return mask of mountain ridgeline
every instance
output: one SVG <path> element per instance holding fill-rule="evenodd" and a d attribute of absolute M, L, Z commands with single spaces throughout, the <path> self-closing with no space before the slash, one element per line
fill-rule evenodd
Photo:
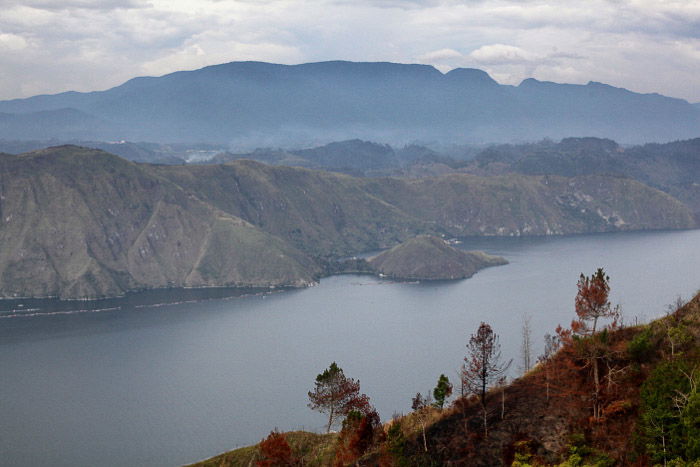
<path fill-rule="evenodd" d="M 307 286 L 329 271 L 328 265 L 344 256 L 390 247 L 419 234 L 441 234 L 449 237 L 476 235 L 538 235 L 667 228 L 689 228 L 695 225 L 691 211 L 673 197 L 633 180 L 595 175 L 570 177 L 510 174 L 493 177 L 460 174 L 419 179 L 363 178 L 306 169 L 272 166 L 245 160 L 218 165 L 164 166 L 133 163 L 101 151 L 65 145 L 20 155 L 0 155 L 0 296 L 82 298 L 120 295 L 127 291 L 167 287 L 250 286 L 254 287 Z"/>
<path fill-rule="evenodd" d="M 86 93 L 70 92 L 0 102 L 0 138 L 19 139 L 70 139 L 181 142 L 215 141 L 220 143 L 290 145 L 355 138 L 402 143 L 418 140 L 452 142 L 506 142 L 582 135 L 613 138 L 626 143 L 657 142 L 696 137 L 700 128 L 700 108 L 685 101 L 654 94 L 641 94 L 595 82 L 584 85 L 560 84 L 527 79 L 517 86 L 500 85 L 479 69 L 456 69 L 444 74 L 431 66 L 388 63 L 360 63 L 332 61 L 289 66 L 257 62 L 234 62 L 157 77 L 139 77 L 109 90 Z"/>
<path fill-rule="evenodd" d="M 516 145 L 495 145 L 481 152 L 472 162 L 465 164 L 461 171 L 482 175 L 517 173 L 532 175 L 559 175 L 569 177 L 596 174 L 604 174 L 631 178 L 670 194 L 687 204 L 696 214 L 700 212 L 700 138 L 661 144 L 650 144 L 628 147 L 623 147 L 611 139 L 587 138 L 566 138 L 557 143 L 550 141 Z"/>

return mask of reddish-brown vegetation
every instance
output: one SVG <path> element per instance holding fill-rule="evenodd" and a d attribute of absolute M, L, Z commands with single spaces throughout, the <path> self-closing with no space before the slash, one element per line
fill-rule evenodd
<path fill-rule="evenodd" d="M 261 459 L 256 462 L 256 467 L 279 467 L 294 466 L 298 465 L 298 461 L 293 457 L 291 448 L 286 439 L 285 435 L 276 431 L 272 431 L 267 438 L 262 441 L 259 446 L 260 454 Z"/>
<path fill-rule="evenodd" d="M 700 329 L 700 295 L 666 318 L 643 327 L 625 328 L 616 324 L 606 326 L 595 335 L 583 335 L 570 329 L 558 329 L 561 345 L 558 351 L 542 357 L 539 363 L 531 372 L 504 388 L 487 392 L 482 406 L 479 396 L 459 398 L 437 421 L 427 428 L 428 459 L 436 465 L 466 465 L 483 466 L 510 465 L 515 459 L 526 459 L 529 465 L 552 465 L 560 463 L 573 455 L 594 460 L 589 461 L 603 465 L 650 465 L 645 446 L 639 441 L 640 389 L 655 367 L 662 362 L 680 355 L 692 365 L 700 365 L 698 345 Z M 410 457 L 426 459 L 420 436 L 409 440 Z M 669 337 L 669 326 L 676 328 L 685 322 L 685 337 L 672 341 Z M 647 342 L 641 351 L 631 344 L 642 337 Z M 594 378 L 593 359 L 598 362 L 598 381 Z M 486 435 L 483 429 L 484 409 L 489 429 Z M 681 341 L 685 344 L 680 347 L 674 343 Z M 555 338 L 549 346 L 555 347 Z"/>

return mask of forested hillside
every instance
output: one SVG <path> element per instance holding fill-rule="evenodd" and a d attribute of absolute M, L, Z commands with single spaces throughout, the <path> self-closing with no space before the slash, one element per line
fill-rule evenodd
<path fill-rule="evenodd" d="M 529 144 L 493 146 L 481 152 L 472 163 L 464 164 L 463 170 L 472 173 L 486 175 L 509 173 L 562 175 L 568 177 L 595 174 L 617 175 L 634 179 L 668 193 L 687 204 L 696 213 L 700 212 L 700 138 L 661 144 L 649 144 L 638 146 L 624 147 L 612 140 L 593 138 L 566 138 L 558 143 L 547 141 Z"/>

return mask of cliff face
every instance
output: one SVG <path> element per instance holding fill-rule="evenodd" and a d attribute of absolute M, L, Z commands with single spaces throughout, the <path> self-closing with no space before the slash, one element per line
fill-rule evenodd
<path fill-rule="evenodd" d="M 444 280 L 461 279 L 473 276 L 477 271 L 486 267 L 507 264 L 504 258 L 487 255 L 481 252 L 465 252 L 452 247 L 443 240 L 435 236 L 422 235 L 413 238 L 369 260 L 370 265 L 376 269 L 380 274 L 397 279 L 422 280 Z"/>
<path fill-rule="evenodd" d="M 148 173 L 142 167 L 102 152 L 62 146 L 21 156 L 0 158 L 0 296 L 58 296 L 64 298 L 112 296 L 134 289 L 162 287 L 305 285 L 311 283 L 319 270 L 314 263 L 289 245 L 234 216 L 222 212 L 198 200 L 170 182 Z"/>
<path fill-rule="evenodd" d="M 387 248 L 418 234 L 443 233 L 452 236 L 483 235 L 540 235 L 644 229 L 690 228 L 695 225 L 691 212 L 676 199 L 632 180 L 601 176 L 565 177 L 511 175 L 496 177 L 458 175 L 421 179 L 365 179 L 313 170 L 270 166 L 250 161 L 208 166 L 156 166 L 132 163 L 100 151 L 65 145 L 16 156 L 0 156 L 0 296 L 59 296 L 65 298 L 113 296 L 135 289 L 166 287 L 307 285 L 320 275 L 327 261 L 364 251 Z"/>

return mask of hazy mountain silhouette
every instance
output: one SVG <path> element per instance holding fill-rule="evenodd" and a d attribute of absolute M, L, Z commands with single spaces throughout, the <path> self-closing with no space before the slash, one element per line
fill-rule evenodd
<path fill-rule="evenodd" d="M 52 138 L 117 139 L 182 142 L 215 141 L 227 143 L 284 144 L 323 142 L 357 137 L 395 143 L 420 140 L 430 141 L 467 142 L 530 140 L 571 136 L 593 136 L 613 138 L 623 143 L 662 141 L 695 137 L 700 133 L 700 108 L 683 100 L 652 94 L 641 94 L 595 82 L 584 85 L 559 84 L 526 79 L 518 86 L 499 85 L 482 70 L 456 69 L 444 74 L 431 66 L 388 63 L 361 63 L 333 61 L 289 66 L 257 62 L 235 62 L 155 77 L 136 78 L 106 91 L 84 93 L 70 92 L 0 102 L 0 138 Z"/>

